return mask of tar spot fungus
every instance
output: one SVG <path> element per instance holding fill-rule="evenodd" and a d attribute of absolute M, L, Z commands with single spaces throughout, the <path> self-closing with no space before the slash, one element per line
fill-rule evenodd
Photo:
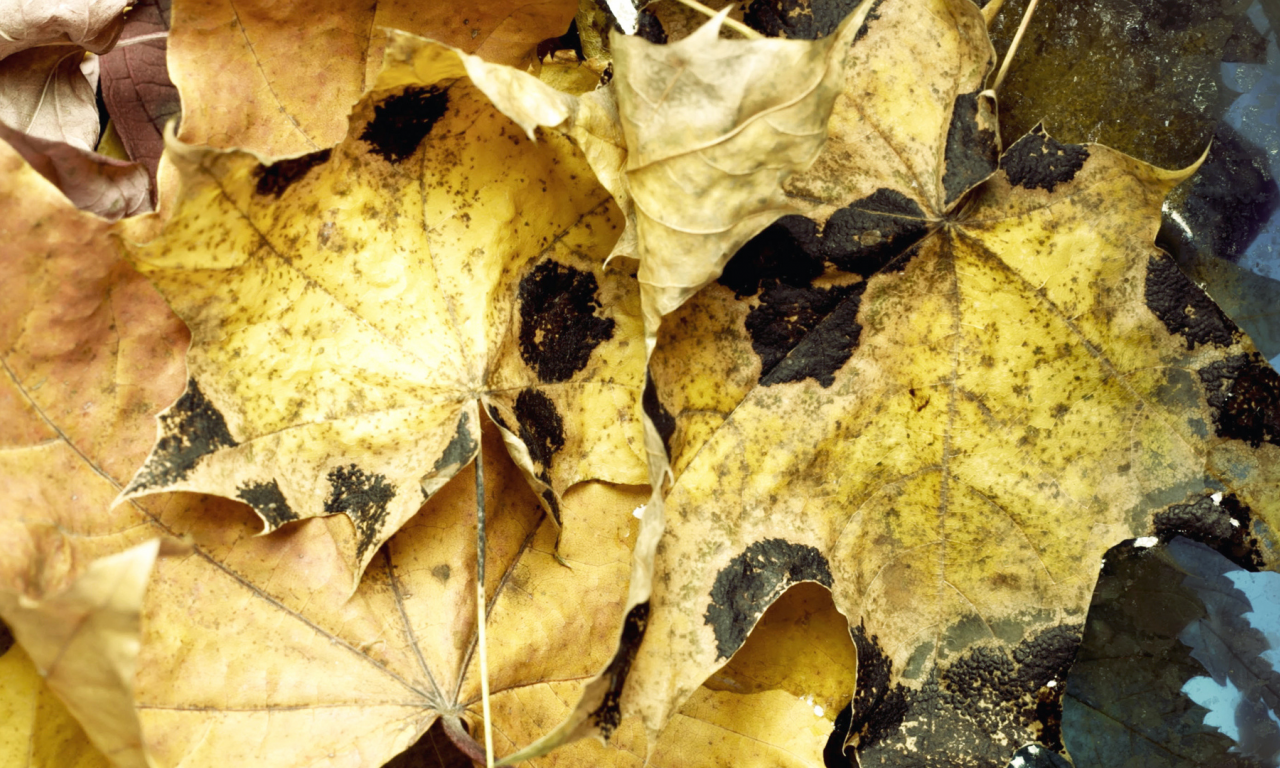
<path fill-rule="evenodd" d="M 1234 494 L 1218 494 L 1204 495 L 1188 503 L 1171 505 L 1154 516 L 1153 523 L 1154 532 L 1165 544 L 1180 535 L 1207 545 L 1245 570 L 1256 572 L 1264 568 L 1260 545 L 1253 532 L 1251 509 Z"/>
<path fill-rule="evenodd" d="M 621 722 L 620 697 L 631 666 L 637 654 L 646 630 L 650 611 L 647 601 L 631 607 L 626 616 L 617 651 L 601 675 L 601 679 L 608 681 L 608 687 L 599 706 L 588 715 L 591 721 L 600 732 L 601 737 L 607 740 Z"/>
<path fill-rule="evenodd" d="M 478 441 L 473 437 L 469 427 L 470 413 L 464 410 L 457 424 L 454 436 L 434 464 L 433 468 L 436 473 L 447 467 L 455 465 L 461 467 L 471 460 L 479 446 Z"/>
<path fill-rule="evenodd" d="M 981 96 L 976 92 L 956 96 L 945 148 L 943 184 L 946 197 L 945 202 L 948 206 L 970 189 L 990 176 L 998 167 L 999 142 L 996 132 L 983 126 L 980 120 Z"/>
<path fill-rule="evenodd" d="M 520 437 L 529 451 L 532 460 L 546 469 L 551 467 L 555 453 L 565 445 L 565 435 L 563 422 L 552 400 L 541 392 L 531 389 L 524 389 L 518 395 L 514 410 L 519 426 Z"/>
<path fill-rule="evenodd" d="M 357 557 L 361 559 L 375 543 L 386 522 L 389 504 L 396 492 L 382 474 L 367 474 L 353 463 L 345 467 L 338 467 L 329 472 L 327 478 L 331 486 L 330 494 L 323 507 L 327 514 L 345 513 L 353 522 L 357 537 Z"/>
<path fill-rule="evenodd" d="M 807 287 L 824 272 L 820 237 L 816 223 L 802 216 L 788 215 L 779 219 L 745 244 L 729 261 L 718 279 L 719 283 L 733 290 L 739 298 L 756 295 L 762 286 L 777 282 L 798 287 Z"/>
<path fill-rule="evenodd" d="M 1220 437 L 1245 441 L 1255 448 L 1265 442 L 1280 446 L 1280 375 L 1263 360 L 1255 355 L 1238 355 L 1211 364 L 1197 372 L 1206 390 L 1208 403 L 1214 410 L 1215 431 Z"/>
<path fill-rule="evenodd" d="M 159 417 L 161 435 L 153 451 L 130 485 L 126 492 L 164 487 L 184 479 L 202 458 L 219 450 L 235 447 L 238 443 L 232 438 L 223 416 L 204 395 L 195 380 L 191 379 L 179 400 Z"/>
<path fill-rule="evenodd" d="M 252 507 L 265 522 L 268 530 L 274 530 L 284 524 L 299 519 L 289 506 L 276 481 L 272 479 L 265 482 L 254 482 L 241 485 L 237 490 L 237 497 Z"/>
<path fill-rule="evenodd" d="M 431 572 L 434 577 L 443 583 L 447 583 L 451 576 L 451 567 L 447 564 L 441 564 L 432 568 Z"/>
<path fill-rule="evenodd" d="M 859 340 L 861 328 L 856 319 L 866 282 L 851 285 L 827 289 L 799 288 L 778 284 L 761 293 L 759 306 L 748 315 L 745 324 L 752 341 L 752 346 L 762 363 L 760 385 L 767 386 L 812 378 L 825 388 L 834 384 L 834 374 L 848 361 Z"/>
<path fill-rule="evenodd" d="M 822 235 L 822 254 L 840 270 L 866 277 L 885 269 L 902 270 L 909 259 L 901 258 L 912 253 L 911 247 L 928 233 L 928 225 L 924 212 L 917 203 L 894 190 L 882 188 L 865 198 L 856 201 L 833 213 L 825 224 Z"/>
<path fill-rule="evenodd" d="M 1162 255 L 1149 257 L 1145 285 L 1145 301 L 1148 307 L 1161 321 L 1170 333 L 1183 335 L 1189 350 L 1198 344 L 1230 345 L 1239 329 L 1204 292 L 1182 273 L 1172 259 Z"/>
<path fill-rule="evenodd" d="M 1000 159 L 999 164 L 1012 184 L 1028 189 L 1040 188 L 1052 192 L 1057 185 L 1070 182 L 1082 167 L 1089 156 L 1089 151 L 1085 146 L 1064 144 L 1048 136 L 1041 126 L 1037 126 L 1012 145 Z"/>
<path fill-rule="evenodd" d="M 448 92 L 437 88 L 410 87 L 398 94 L 389 97 L 376 105 L 374 119 L 366 125 L 360 137 L 362 141 L 369 143 L 372 151 L 388 162 L 399 163 L 412 156 L 420 144 L 448 109 Z"/>
<path fill-rule="evenodd" d="M 554 261 L 544 261 L 522 278 L 519 286 L 520 316 L 519 349 L 522 357 L 544 383 L 566 381 L 586 366 L 595 348 L 612 337 L 615 325 L 613 318 L 597 317 L 596 312 L 602 308 L 598 298 L 598 286 L 595 276 Z"/>
<path fill-rule="evenodd" d="M 638 13 L 636 35 L 654 44 L 662 45 L 668 43 L 668 37 L 659 18 L 652 9 L 644 8 Z"/>
<path fill-rule="evenodd" d="M 259 167 L 254 173 L 256 179 L 255 192 L 260 195 L 269 195 L 278 199 L 283 193 L 315 167 L 323 164 L 329 160 L 331 153 L 329 148 L 294 158 L 279 160 L 269 165 Z"/>
<path fill-rule="evenodd" d="M 651 376 L 646 371 L 646 382 L 642 398 L 642 406 L 645 413 L 653 423 L 661 438 L 666 452 L 670 457 L 670 441 L 676 429 L 676 421 L 663 405 L 657 393 L 656 387 Z"/>
<path fill-rule="evenodd" d="M 905 688 L 899 683 L 890 687 L 892 667 L 876 636 L 869 636 L 862 624 L 850 629 L 858 663 L 855 695 L 850 706 L 851 716 L 847 731 L 855 737 L 855 743 L 861 748 L 870 748 L 881 742 L 885 737 L 897 731 L 907 712 Z"/>
<path fill-rule="evenodd" d="M 829 588 L 833 584 L 828 562 L 817 548 L 776 538 L 753 543 L 731 561 L 717 576 L 710 595 L 710 604 L 704 615 L 704 621 L 712 628 L 716 639 L 718 660 L 727 660 L 737 651 L 766 609 L 791 585 L 811 580 Z"/>

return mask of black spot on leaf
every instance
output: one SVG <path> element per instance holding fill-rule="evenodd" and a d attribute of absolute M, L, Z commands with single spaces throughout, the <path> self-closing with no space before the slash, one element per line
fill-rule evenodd
<path fill-rule="evenodd" d="M 508 431 L 512 431 L 510 427 L 504 419 L 497 407 L 492 405 L 488 407 L 488 412 L 491 419 L 498 426 Z"/>
<path fill-rule="evenodd" d="M 744 22 L 766 36 L 793 39 L 815 40 L 833 33 L 842 20 L 858 6 L 860 0 L 753 0 L 744 15 Z"/>
<path fill-rule="evenodd" d="M 642 406 L 645 413 L 654 424 L 663 442 L 664 447 L 669 457 L 670 453 L 670 441 L 676 427 L 676 421 L 663 405 L 658 396 L 656 387 L 651 376 L 646 371 L 646 382 L 642 398 Z"/>
<path fill-rule="evenodd" d="M 1229 346 L 1233 341 L 1238 328 L 1207 294 L 1186 277 L 1169 257 L 1149 257 L 1145 285 L 1145 301 L 1148 307 L 1161 321 L 1170 333 L 1183 335 L 1189 350 L 1196 345 L 1209 343 L 1219 346 Z"/>
<path fill-rule="evenodd" d="M 1008 651 L 998 646 L 978 645 L 969 648 L 948 665 L 940 662 L 932 668 L 918 689 L 899 685 L 883 695 L 867 715 L 878 723 L 873 727 L 860 719 L 857 698 L 854 707 L 854 729 L 861 765 L 903 766 L 1006 765 L 1012 745 L 1036 741 L 1060 750 L 1061 692 L 1078 647 L 1082 628 L 1076 625 L 1053 626 L 1026 639 Z M 865 652 L 854 636 L 859 652 L 859 687 L 863 685 L 862 659 L 872 658 L 873 673 L 887 681 L 873 651 Z M 875 686 L 876 676 L 867 681 L 878 691 L 888 685 Z"/>
<path fill-rule="evenodd" d="M 849 768 L 852 764 L 850 758 L 845 752 L 845 741 L 849 733 L 852 716 L 852 702 L 840 709 L 834 721 L 833 728 L 824 747 L 823 754 L 823 760 L 824 768 Z"/>
<path fill-rule="evenodd" d="M 471 460 L 479 446 L 477 440 L 473 437 L 469 427 L 470 412 L 463 411 L 457 424 L 454 436 L 434 464 L 433 469 L 437 472 L 452 465 L 462 466 Z"/>
<path fill-rule="evenodd" d="M 1280 446 L 1280 375 L 1264 361 L 1251 360 L 1242 366 L 1226 389 L 1226 395 L 1217 407 L 1215 416 L 1216 432 L 1220 437 L 1242 440 L 1256 448 L 1265 442 Z"/>
<path fill-rule="evenodd" d="M 907 712 L 905 689 L 900 683 L 890 687 L 892 667 L 876 636 L 869 636 L 862 624 L 849 630 L 855 647 L 858 666 L 855 694 L 850 706 L 851 716 L 848 732 L 855 736 L 854 743 L 860 748 L 873 747 L 889 735 L 897 731 Z"/>
<path fill-rule="evenodd" d="M 15 642 L 13 635 L 7 624 L 0 620 L 0 657 L 8 652 Z"/>
<path fill-rule="evenodd" d="M 865 282 L 852 285 L 827 289 L 797 288 L 779 284 L 762 292 L 759 306 L 747 316 L 746 327 L 751 336 L 753 349 L 762 361 L 761 385 L 767 386 L 812 378 L 827 388 L 834 382 L 834 374 L 850 359 L 860 337 L 861 327 L 855 320 Z"/>
<path fill-rule="evenodd" d="M 177 482 L 186 477 L 203 457 L 219 450 L 236 447 L 237 443 L 230 434 L 223 416 L 205 397 L 195 380 L 190 379 L 185 392 L 173 406 L 159 417 L 161 436 L 152 453 L 126 491 L 130 492 L 163 487 Z"/>
<path fill-rule="evenodd" d="M 562 525 L 561 511 L 559 506 L 559 502 L 553 490 L 549 488 L 542 490 L 541 496 L 552 516 L 557 526 Z M 548 474 L 544 471 L 540 476 L 540 479 L 549 484 Z"/>
<path fill-rule="evenodd" d="M 273 530 L 286 523 L 299 519 L 289 506 L 276 481 L 273 479 L 266 482 L 254 482 L 240 486 L 237 490 L 237 497 L 254 508 L 255 512 L 265 520 L 268 530 Z"/>
<path fill-rule="evenodd" d="M 1012 184 L 1028 189 L 1040 188 L 1052 192 L 1057 185 L 1070 182 L 1082 167 L 1089 156 L 1086 146 L 1064 144 L 1048 136 L 1041 127 L 1037 126 L 1011 146 L 1000 159 L 999 164 Z"/>
<path fill-rule="evenodd" d="M 269 195 L 278 199 L 289 188 L 315 167 L 323 164 L 329 160 L 331 153 L 329 148 L 295 158 L 280 160 L 270 165 L 259 167 L 255 172 L 256 183 L 255 190 L 258 195 Z"/>
<path fill-rule="evenodd" d="M 916 202 L 893 190 L 884 188 L 833 213 L 824 227 L 822 235 L 822 252 L 825 258 L 843 271 L 868 276 L 886 268 L 904 269 L 907 259 L 899 258 L 911 252 L 911 247 L 928 233 L 924 212 Z"/>
<path fill-rule="evenodd" d="M 1245 570 L 1256 572 L 1264 567 L 1258 542 L 1252 532 L 1252 510 L 1233 494 L 1224 494 L 1215 502 L 1213 495 L 1206 495 L 1184 504 L 1174 504 L 1154 516 L 1153 523 L 1154 532 L 1165 544 L 1180 535 L 1207 545 Z"/>
<path fill-rule="evenodd" d="M 756 295 L 762 286 L 778 282 L 796 287 L 808 287 L 824 270 L 820 236 L 816 223 L 802 216 L 790 215 L 779 219 L 747 243 L 730 259 L 718 280 L 720 284 L 732 289 L 739 298 Z"/>
<path fill-rule="evenodd" d="M 725 660 L 732 656 L 742 644 L 765 610 L 791 585 L 806 581 L 814 581 L 829 588 L 833 583 L 827 560 L 816 548 L 775 538 L 754 542 L 731 561 L 717 576 L 710 595 L 711 602 L 703 618 L 715 633 L 718 659 Z"/>
<path fill-rule="evenodd" d="M 371 151 L 391 163 L 399 163 L 413 155 L 422 141 L 448 109 L 448 92 L 435 87 L 409 87 L 401 93 L 387 98 L 375 106 L 374 120 L 367 124 L 360 138 L 371 145 Z"/>
<path fill-rule="evenodd" d="M 521 317 L 519 343 L 521 356 L 543 382 L 566 381 L 586 366 L 595 348 L 612 337 L 615 325 L 613 318 L 596 317 L 596 312 L 602 308 L 597 296 L 598 286 L 595 276 L 554 261 L 544 261 L 522 278 L 519 288 L 520 311 Z"/>
<path fill-rule="evenodd" d="M 881 18 L 878 11 L 884 0 L 875 0 L 872 4 L 866 16 L 862 25 L 855 35 L 854 42 L 855 44 L 866 36 L 869 30 L 870 25 L 872 22 Z"/>
<path fill-rule="evenodd" d="M 607 685 L 602 702 L 589 716 L 593 724 L 599 729 L 601 737 L 607 740 L 621 721 L 620 697 L 631 666 L 637 654 L 646 630 L 650 611 L 650 604 L 646 601 L 635 606 L 627 613 L 617 651 L 599 678 Z"/>
<path fill-rule="evenodd" d="M 549 469 L 552 465 L 555 453 L 565 445 L 564 425 L 553 401 L 543 393 L 532 389 L 525 389 L 518 395 L 514 411 L 519 425 L 519 434 L 529 451 L 531 458 L 545 469 Z"/>
<path fill-rule="evenodd" d="M 447 564 L 441 564 L 432 568 L 431 572 L 434 577 L 443 583 L 447 583 L 451 576 L 451 567 Z"/>
<path fill-rule="evenodd" d="M 326 514 L 344 513 L 351 519 L 356 530 L 357 542 L 357 557 L 362 559 L 367 552 L 375 543 L 385 524 L 388 512 L 388 505 L 395 495 L 395 491 L 382 474 L 367 474 L 353 463 L 330 471 L 327 477 L 332 489 L 324 507 Z"/>
<path fill-rule="evenodd" d="M 999 142 L 995 132 L 982 127 L 979 121 L 980 99 L 979 92 L 957 95 L 954 105 L 945 148 L 945 169 L 942 181 L 946 196 L 945 203 L 949 206 L 967 191 L 990 176 L 998 167 Z"/>

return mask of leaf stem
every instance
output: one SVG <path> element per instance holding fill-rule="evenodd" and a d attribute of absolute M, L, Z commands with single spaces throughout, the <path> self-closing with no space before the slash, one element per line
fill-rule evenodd
<path fill-rule="evenodd" d="M 485 762 L 484 750 L 465 730 L 460 719 L 454 715 L 446 715 L 440 718 L 446 734 L 456 747 L 474 762 Z"/>
<path fill-rule="evenodd" d="M 994 81 L 991 87 L 992 92 L 998 90 L 1005 77 L 1023 36 L 1029 24 L 1031 18 L 1039 0 L 1031 0 L 1025 10 L 1019 27 L 1012 41 Z"/>
<path fill-rule="evenodd" d="M 483 462 L 483 446 L 476 452 L 475 465 L 477 517 L 477 604 L 478 644 L 483 720 L 485 764 L 487 768 L 494 768 L 489 687 L 488 681 L 486 639 L 487 607 L 485 596 L 485 555 L 486 545 L 485 522 L 486 513 Z"/>
<path fill-rule="evenodd" d="M 726 17 L 723 21 L 723 25 L 737 32 L 744 37 L 748 39 L 764 39 L 763 35 L 750 27 L 732 18 Z M 713 18 L 718 12 L 705 5 L 697 0 L 678 0 L 676 1 L 692 9 Z"/>

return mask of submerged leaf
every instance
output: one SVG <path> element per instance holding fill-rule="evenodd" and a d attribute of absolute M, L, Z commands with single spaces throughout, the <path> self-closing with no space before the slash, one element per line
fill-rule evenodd
<path fill-rule="evenodd" d="M 518 90 L 532 77 L 402 34 L 377 87 L 356 106 L 347 140 L 333 149 L 267 163 L 250 154 L 172 145 L 182 184 L 176 214 L 158 239 L 132 249 L 133 258 L 193 330 L 188 391 L 163 417 L 156 449 L 129 486 L 128 497 L 176 489 L 214 493 L 251 504 L 269 531 L 294 520 L 343 513 L 356 528 L 348 555 L 352 586 L 383 543 L 476 454 L 482 420 L 493 420 L 546 509 L 558 520 L 560 493 L 583 479 L 641 483 L 639 404 L 643 362 L 633 282 L 601 267 L 618 227 L 616 211 L 579 153 L 559 135 L 528 141 L 524 131 L 560 113 Z M 499 94 L 512 119 L 500 112 L 480 89 Z"/>

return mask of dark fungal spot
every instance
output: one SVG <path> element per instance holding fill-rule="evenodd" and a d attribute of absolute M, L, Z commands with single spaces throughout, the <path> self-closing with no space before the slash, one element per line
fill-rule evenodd
<path fill-rule="evenodd" d="M 1000 159 L 999 164 L 1012 184 L 1028 189 L 1040 188 L 1052 192 L 1057 185 L 1070 182 L 1082 167 L 1089 156 L 1086 146 L 1064 144 L 1048 136 L 1041 126 L 1037 126 L 1012 145 Z"/>
<path fill-rule="evenodd" d="M 884 0 L 875 0 L 872 4 L 866 16 L 862 25 L 855 35 L 854 40 L 855 44 L 866 36 L 869 30 L 870 25 L 872 22 L 881 18 L 878 11 Z"/>
<path fill-rule="evenodd" d="M 946 197 L 945 202 L 948 207 L 970 189 L 990 176 L 998 167 L 999 142 L 996 132 L 983 126 L 980 113 L 982 97 L 976 92 L 956 96 L 945 146 L 943 184 Z"/>
<path fill-rule="evenodd" d="M 327 514 L 344 513 L 351 519 L 356 530 L 357 542 L 357 557 L 361 559 L 374 544 L 386 521 L 389 503 L 395 495 L 395 491 L 382 474 L 367 474 L 353 463 L 345 467 L 338 467 L 329 472 L 327 478 L 331 486 L 330 496 L 325 503 L 324 509 Z"/>
<path fill-rule="evenodd" d="M 1239 355 L 1210 364 L 1197 372 L 1206 390 L 1208 403 L 1214 410 L 1215 433 L 1222 438 L 1242 440 L 1256 448 L 1265 442 L 1280 446 L 1280 375 L 1265 361 L 1255 355 Z"/>
<path fill-rule="evenodd" d="M 546 469 L 550 468 L 553 462 L 555 452 L 562 448 L 565 442 L 564 425 L 553 401 L 543 393 L 532 389 L 524 389 L 518 395 L 514 411 L 519 425 L 519 435 L 529 451 L 532 460 Z"/>
<path fill-rule="evenodd" d="M 892 666 L 875 636 L 868 636 L 863 624 L 849 630 L 855 646 L 858 666 L 855 695 L 851 703 L 849 731 L 853 744 L 860 748 L 873 747 L 899 728 L 907 712 L 906 694 L 901 682 L 890 688 Z"/>
<path fill-rule="evenodd" d="M 645 413 L 653 423 L 661 438 L 666 452 L 670 457 L 670 441 L 676 429 L 676 421 L 663 405 L 658 396 L 656 388 L 651 375 L 646 370 L 646 382 L 642 398 L 642 406 Z"/>
<path fill-rule="evenodd" d="M 7 624 L 0 620 L 0 657 L 8 652 L 15 642 L 13 635 Z"/>
<path fill-rule="evenodd" d="M 411 87 L 398 94 L 388 97 L 375 106 L 375 118 L 365 126 L 360 139 L 370 144 L 371 151 L 391 163 L 399 163 L 412 156 L 420 144 L 448 109 L 448 93 L 434 86 L 429 88 Z"/>
<path fill-rule="evenodd" d="M 600 705 L 588 715 L 595 727 L 599 729 L 601 737 L 607 740 L 618 726 L 621 720 L 620 697 L 631 666 L 637 654 L 646 630 L 650 611 L 650 604 L 646 601 L 631 608 L 626 616 L 617 651 L 601 675 L 608 685 Z"/>
<path fill-rule="evenodd" d="M 842 271 L 867 276 L 887 268 L 904 269 L 907 259 L 899 257 L 911 254 L 913 245 L 927 234 L 928 228 L 924 212 L 916 202 L 894 190 L 882 188 L 867 197 L 854 202 L 832 214 L 822 232 L 822 255 Z"/>
<path fill-rule="evenodd" d="M 1161 255 L 1149 257 L 1145 282 L 1145 301 L 1148 307 L 1161 321 L 1170 333 L 1183 335 L 1189 350 L 1198 344 L 1213 344 L 1219 346 L 1229 346 L 1234 340 L 1238 328 L 1207 294 L 1186 277 L 1170 258 Z"/>
<path fill-rule="evenodd" d="M 512 431 L 510 427 L 504 419 L 496 406 L 489 405 L 488 409 L 488 413 L 492 421 L 498 426 L 508 431 Z"/>
<path fill-rule="evenodd" d="M 332 149 L 325 149 L 295 158 L 280 160 L 270 165 L 259 167 L 254 173 L 256 179 L 255 192 L 260 195 L 269 195 L 277 199 L 281 197 L 283 193 L 315 167 L 323 164 L 329 160 Z"/>
<path fill-rule="evenodd" d="M 879 713 L 880 727 L 870 728 L 859 719 L 858 703 L 855 699 L 853 737 L 860 763 L 887 766 L 1005 766 L 1013 745 L 1037 742 L 1061 751 L 1061 693 L 1079 644 L 1082 628 L 1077 625 L 1052 626 L 1030 636 L 1008 650 L 1000 646 L 972 645 L 949 664 L 939 660 L 923 678 L 918 688 L 896 685 L 869 714 Z M 861 669 L 864 657 L 877 667 L 875 650 L 863 651 L 865 644 L 859 645 L 859 687 L 863 684 Z"/>
<path fill-rule="evenodd" d="M 479 446 L 478 442 L 473 436 L 469 428 L 470 412 L 463 411 L 457 424 L 455 434 L 434 464 L 433 469 L 437 472 L 452 465 L 462 466 L 471 460 Z"/>
<path fill-rule="evenodd" d="M 553 261 L 544 261 L 522 278 L 519 285 L 520 317 L 519 348 L 523 359 L 544 383 L 566 381 L 586 366 L 595 348 L 612 337 L 615 325 L 614 319 L 595 315 L 602 308 L 598 298 L 598 284 L 594 275 Z"/>
<path fill-rule="evenodd" d="M 829 588 L 833 584 L 828 562 L 818 549 L 811 546 L 793 543 L 777 537 L 752 543 L 731 561 L 717 576 L 710 595 L 710 604 L 704 615 L 704 621 L 712 628 L 716 638 L 718 659 L 726 660 L 736 652 L 767 608 L 791 585 L 811 580 Z"/>
<path fill-rule="evenodd" d="M 289 506 L 275 479 L 269 481 L 248 483 L 239 487 L 236 493 L 237 498 L 252 506 L 254 510 L 266 523 L 268 530 L 273 530 L 288 522 L 299 519 Z"/>
<path fill-rule="evenodd" d="M 720 284 L 732 289 L 739 298 L 756 295 L 762 286 L 776 282 L 794 286 L 808 286 L 824 272 L 820 237 L 816 223 L 802 216 L 789 215 L 781 218 L 747 243 L 730 259 L 718 280 Z"/>
<path fill-rule="evenodd" d="M 176 403 L 159 416 L 161 436 L 152 453 L 126 491 L 160 488 L 178 482 L 187 476 L 202 458 L 219 450 L 235 447 L 238 443 L 232 438 L 222 414 L 207 400 L 194 379 L 190 379 L 186 390 Z"/>
<path fill-rule="evenodd" d="M 668 37 L 657 15 L 650 8 L 644 8 L 638 14 L 636 35 L 654 44 L 662 45 L 668 43 Z"/>
<path fill-rule="evenodd" d="M 1174 504 L 1154 515 L 1153 528 L 1155 533 L 1165 544 L 1180 535 L 1207 545 L 1243 569 L 1253 572 L 1262 570 L 1264 565 L 1259 544 L 1252 531 L 1252 512 L 1235 494 L 1224 494 L 1215 501 L 1212 495 L 1206 495 L 1183 504 Z"/>
<path fill-rule="evenodd" d="M 860 0 L 756 0 L 749 5 L 744 17 L 744 22 L 766 36 L 793 39 L 815 40 L 833 33 L 842 20 L 858 6 Z"/>
<path fill-rule="evenodd" d="M 555 493 L 552 489 L 548 488 L 542 491 L 540 495 L 541 499 L 545 502 L 545 508 L 549 510 L 557 526 L 562 525 L 561 513 L 558 499 Z M 548 474 L 544 472 L 540 475 L 540 479 L 549 484 Z"/>
<path fill-rule="evenodd" d="M 822 289 L 776 285 L 760 294 L 760 305 L 746 318 L 746 328 L 751 336 L 753 349 L 762 361 L 760 385 L 767 386 L 812 378 L 825 388 L 834 384 L 834 374 L 849 360 L 860 336 L 861 326 L 855 321 L 866 282 L 852 285 Z"/>
<path fill-rule="evenodd" d="M 441 564 L 432 568 L 431 573 L 436 579 L 443 583 L 447 583 L 451 576 L 451 567 L 447 564 Z"/>

